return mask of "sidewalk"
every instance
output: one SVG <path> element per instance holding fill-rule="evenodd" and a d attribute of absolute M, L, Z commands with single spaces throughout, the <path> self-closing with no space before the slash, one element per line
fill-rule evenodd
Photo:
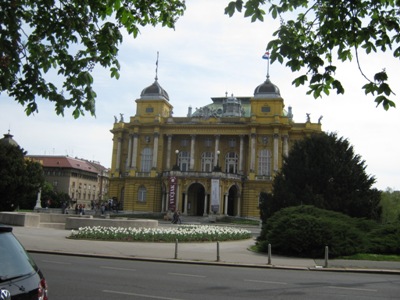
<path fill-rule="evenodd" d="M 14 227 L 13 232 L 28 251 L 35 252 L 106 257 L 158 261 L 167 261 L 191 263 L 216 264 L 258 267 L 310 270 L 319 270 L 373 272 L 383 273 L 400 274 L 400 262 L 388 262 L 341 260 L 328 260 L 328 268 L 322 268 L 325 264 L 324 259 L 318 260 L 275 256 L 272 249 L 271 264 L 268 264 L 268 255 L 251 252 L 248 248 L 256 243 L 254 239 L 238 241 L 220 242 L 217 247 L 217 243 L 180 243 L 176 247 L 175 243 L 116 242 L 76 240 L 67 239 L 71 231 L 47 228 Z M 169 224 L 160 222 L 160 226 L 170 226 Z M 253 231 L 258 229 L 253 226 Z M 219 253 L 217 250 L 219 245 Z"/>

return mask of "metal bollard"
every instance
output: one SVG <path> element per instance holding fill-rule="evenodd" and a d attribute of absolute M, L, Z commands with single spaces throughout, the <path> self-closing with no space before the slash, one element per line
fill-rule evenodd
<path fill-rule="evenodd" d="M 220 260 L 220 250 L 219 241 L 217 241 L 217 262 L 221 261 Z"/>
<path fill-rule="evenodd" d="M 176 239 L 175 244 L 175 254 L 174 258 L 177 259 L 178 257 L 178 239 Z"/>
<path fill-rule="evenodd" d="M 271 265 L 271 244 L 268 244 L 268 265 Z"/>
<path fill-rule="evenodd" d="M 325 246 L 325 268 L 328 268 L 328 261 L 329 251 L 328 246 Z"/>

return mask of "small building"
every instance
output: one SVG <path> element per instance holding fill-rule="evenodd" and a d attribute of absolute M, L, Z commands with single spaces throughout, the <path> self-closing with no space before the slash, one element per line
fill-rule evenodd
<path fill-rule="evenodd" d="M 125 211 L 142 212 L 162 212 L 180 210 L 183 215 L 205 216 L 212 214 L 245 217 L 259 217 L 259 193 L 271 191 L 273 178 L 282 165 L 283 157 L 288 155 L 291 145 L 306 136 L 321 131 L 321 123 L 311 123 L 308 115 L 305 123 L 294 123 L 292 108 L 286 109 L 278 87 L 270 81 L 269 77 L 254 89 L 253 96 L 243 97 L 228 96 L 211 98 L 212 103 L 194 110 L 190 106 L 186 117 L 172 117 L 173 106 L 168 94 L 160 85 L 156 76 L 154 83 L 143 89 L 136 103 L 136 113 L 124 122 L 122 113 L 119 120 L 115 116 L 115 122 L 111 131 L 113 135 L 113 148 L 109 195 L 118 199 Z"/>
<path fill-rule="evenodd" d="M 91 202 L 105 201 L 108 197 L 108 181 L 109 177 L 107 169 L 96 162 L 92 162 L 85 160 L 67 156 L 47 155 L 28 155 L 27 157 L 41 163 L 44 171 L 45 180 L 52 185 L 55 191 L 68 193 L 74 203 L 84 204 L 90 207 Z"/>

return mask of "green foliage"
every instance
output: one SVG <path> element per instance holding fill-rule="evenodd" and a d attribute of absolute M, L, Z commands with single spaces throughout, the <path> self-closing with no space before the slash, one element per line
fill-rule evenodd
<path fill-rule="evenodd" d="M 269 7 L 268 11 L 274 19 L 280 18 L 281 22 L 280 28 L 274 33 L 275 39 L 269 42 L 267 47 L 271 52 L 270 58 L 272 63 L 276 61 L 283 62 L 295 72 L 304 72 L 300 76 L 294 79 L 292 83 L 297 86 L 302 85 L 309 81 L 309 89 L 308 93 L 317 98 L 324 94 L 329 95 L 331 90 L 336 90 L 337 94 L 343 94 L 345 90 L 341 83 L 335 76 L 338 62 L 352 61 L 354 56 L 361 74 L 367 82 L 362 88 L 366 94 L 374 95 L 377 106 L 382 105 L 385 110 L 396 105 L 391 98 L 395 95 L 388 83 L 388 76 L 384 68 L 377 71 L 373 79 L 368 78 L 363 71 L 359 58 L 360 51 L 367 53 L 391 51 L 395 58 L 400 58 L 400 24 L 398 16 L 398 3 L 394 1 L 377 1 L 373 0 L 361 1 L 322 1 L 318 2 L 303 0 L 280 0 L 278 5 L 274 3 L 278 1 L 252 0 L 236 0 L 230 2 L 224 12 L 231 17 L 236 11 L 241 12 L 244 6 L 244 17 L 250 17 L 253 22 L 257 20 L 264 21 L 265 11 L 261 8 L 268 3 Z M 291 18 L 295 11 L 297 19 L 286 19 L 287 15 Z"/>
<path fill-rule="evenodd" d="M 400 191 L 394 191 L 390 189 L 385 190 L 387 191 L 382 192 L 381 201 L 380 200 L 380 205 L 382 208 L 382 223 L 390 223 L 399 222 L 400 220 Z"/>
<path fill-rule="evenodd" d="M 387 224 L 382 225 L 374 230 L 370 231 L 369 238 L 371 242 L 369 253 L 390 254 L 395 254 L 400 255 L 400 222 L 395 223 Z"/>
<path fill-rule="evenodd" d="M 42 186 L 44 182 L 44 176 L 42 168 L 40 164 L 32 161 L 26 160 L 24 157 L 26 153 L 23 149 L 18 146 L 9 145 L 4 143 L 0 143 L 0 205 L 0 211 L 12 211 L 19 208 L 21 204 L 25 203 L 28 196 L 38 192 L 40 186 Z"/>
<path fill-rule="evenodd" d="M 68 194 L 64 192 L 55 191 L 52 189 L 42 192 L 41 201 L 41 205 L 44 209 L 45 207 L 52 208 L 61 208 L 63 203 L 67 204 L 68 205 L 70 204 L 72 200 Z"/>
<path fill-rule="evenodd" d="M 276 213 L 268 219 L 261 233 L 259 240 L 259 250 L 266 251 L 268 243 L 272 245 L 274 253 L 284 255 L 306 257 L 320 258 L 324 256 L 325 246 L 329 246 L 329 256 L 334 257 L 353 254 L 366 251 L 368 245 L 364 232 L 359 228 L 368 227 L 375 227 L 374 221 L 357 220 L 340 213 L 324 210 L 311 206 L 298 206 L 283 209 Z M 370 223 L 367 227 L 365 222 Z"/>
<path fill-rule="evenodd" d="M 73 115 L 76 119 L 86 111 L 94 115 L 96 94 L 92 87 L 93 83 L 92 71 L 96 64 L 109 69 L 112 77 L 118 78 L 120 66 L 117 58 L 118 46 L 122 41 L 122 30 L 124 29 L 135 38 L 143 26 L 159 24 L 173 28 L 178 17 L 182 15 L 185 9 L 185 1 L 175 0 L 78 0 L 68 1 L 38 0 L 0 1 L 0 82 L 0 92 L 6 92 L 24 107 L 27 115 L 38 112 L 37 97 L 54 102 L 56 113 L 63 116 L 65 108 L 73 108 Z M 58 78 L 64 79 L 61 87 L 47 79 L 54 78 L 55 72 Z"/>
<path fill-rule="evenodd" d="M 282 168 L 275 177 L 273 184 L 273 191 L 267 202 L 262 207 L 261 217 L 264 219 L 283 208 L 291 206 L 303 205 L 312 205 L 320 208 L 340 212 L 355 217 L 379 220 L 380 216 L 380 192 L 372 187 L 376 179 L 365 173 L 365 165 L 360 156 L 354 154 L 353 148 L 348 141 L 342 138 L 337 138 L 336 134 L 329 134 L 322 133 L 313 135 L 295 143 L 288 156 L 284 160 Z"/>

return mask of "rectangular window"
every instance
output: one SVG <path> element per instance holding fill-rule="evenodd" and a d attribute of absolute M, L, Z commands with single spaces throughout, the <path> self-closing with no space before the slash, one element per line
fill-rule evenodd
<path fill-rule="evenodd" d="M 145 187 L 141 186 L 140 188 L 139 186 L 138 195 L 138 202 L 146 202 L 147 191 Z"/>
<path fill-rule="evenodd" d="M 270 107 L 268 106 L 263 106 L 261 109 L 261 110 L 263 113 L 267 113 L 270 112 Z"/>
<path fill-rule="evenodd" d="M 229 142 L 229 147 L 234 148 L 236 145 L 236 139 L 232 138 L 230 138 L 228 144 Z"/>
<path fill-rule="evenodd" d="M 210 138 L 206 138 L 204 142 L 206 147 L 211 147 L 212 145 L 212 139 Z"/>
<path fill-rule="evenodd" d="M 189 144 L 189 140 L 187 139 L 182 139 L 180 143 L 182 147 L 187 147 Z"/>
<path fill-rule="evenodd" d="M 155 110 L 151 107 L 147 107 L 146 109 L 146 113 L 153 113 L 154 111 Z"/>

